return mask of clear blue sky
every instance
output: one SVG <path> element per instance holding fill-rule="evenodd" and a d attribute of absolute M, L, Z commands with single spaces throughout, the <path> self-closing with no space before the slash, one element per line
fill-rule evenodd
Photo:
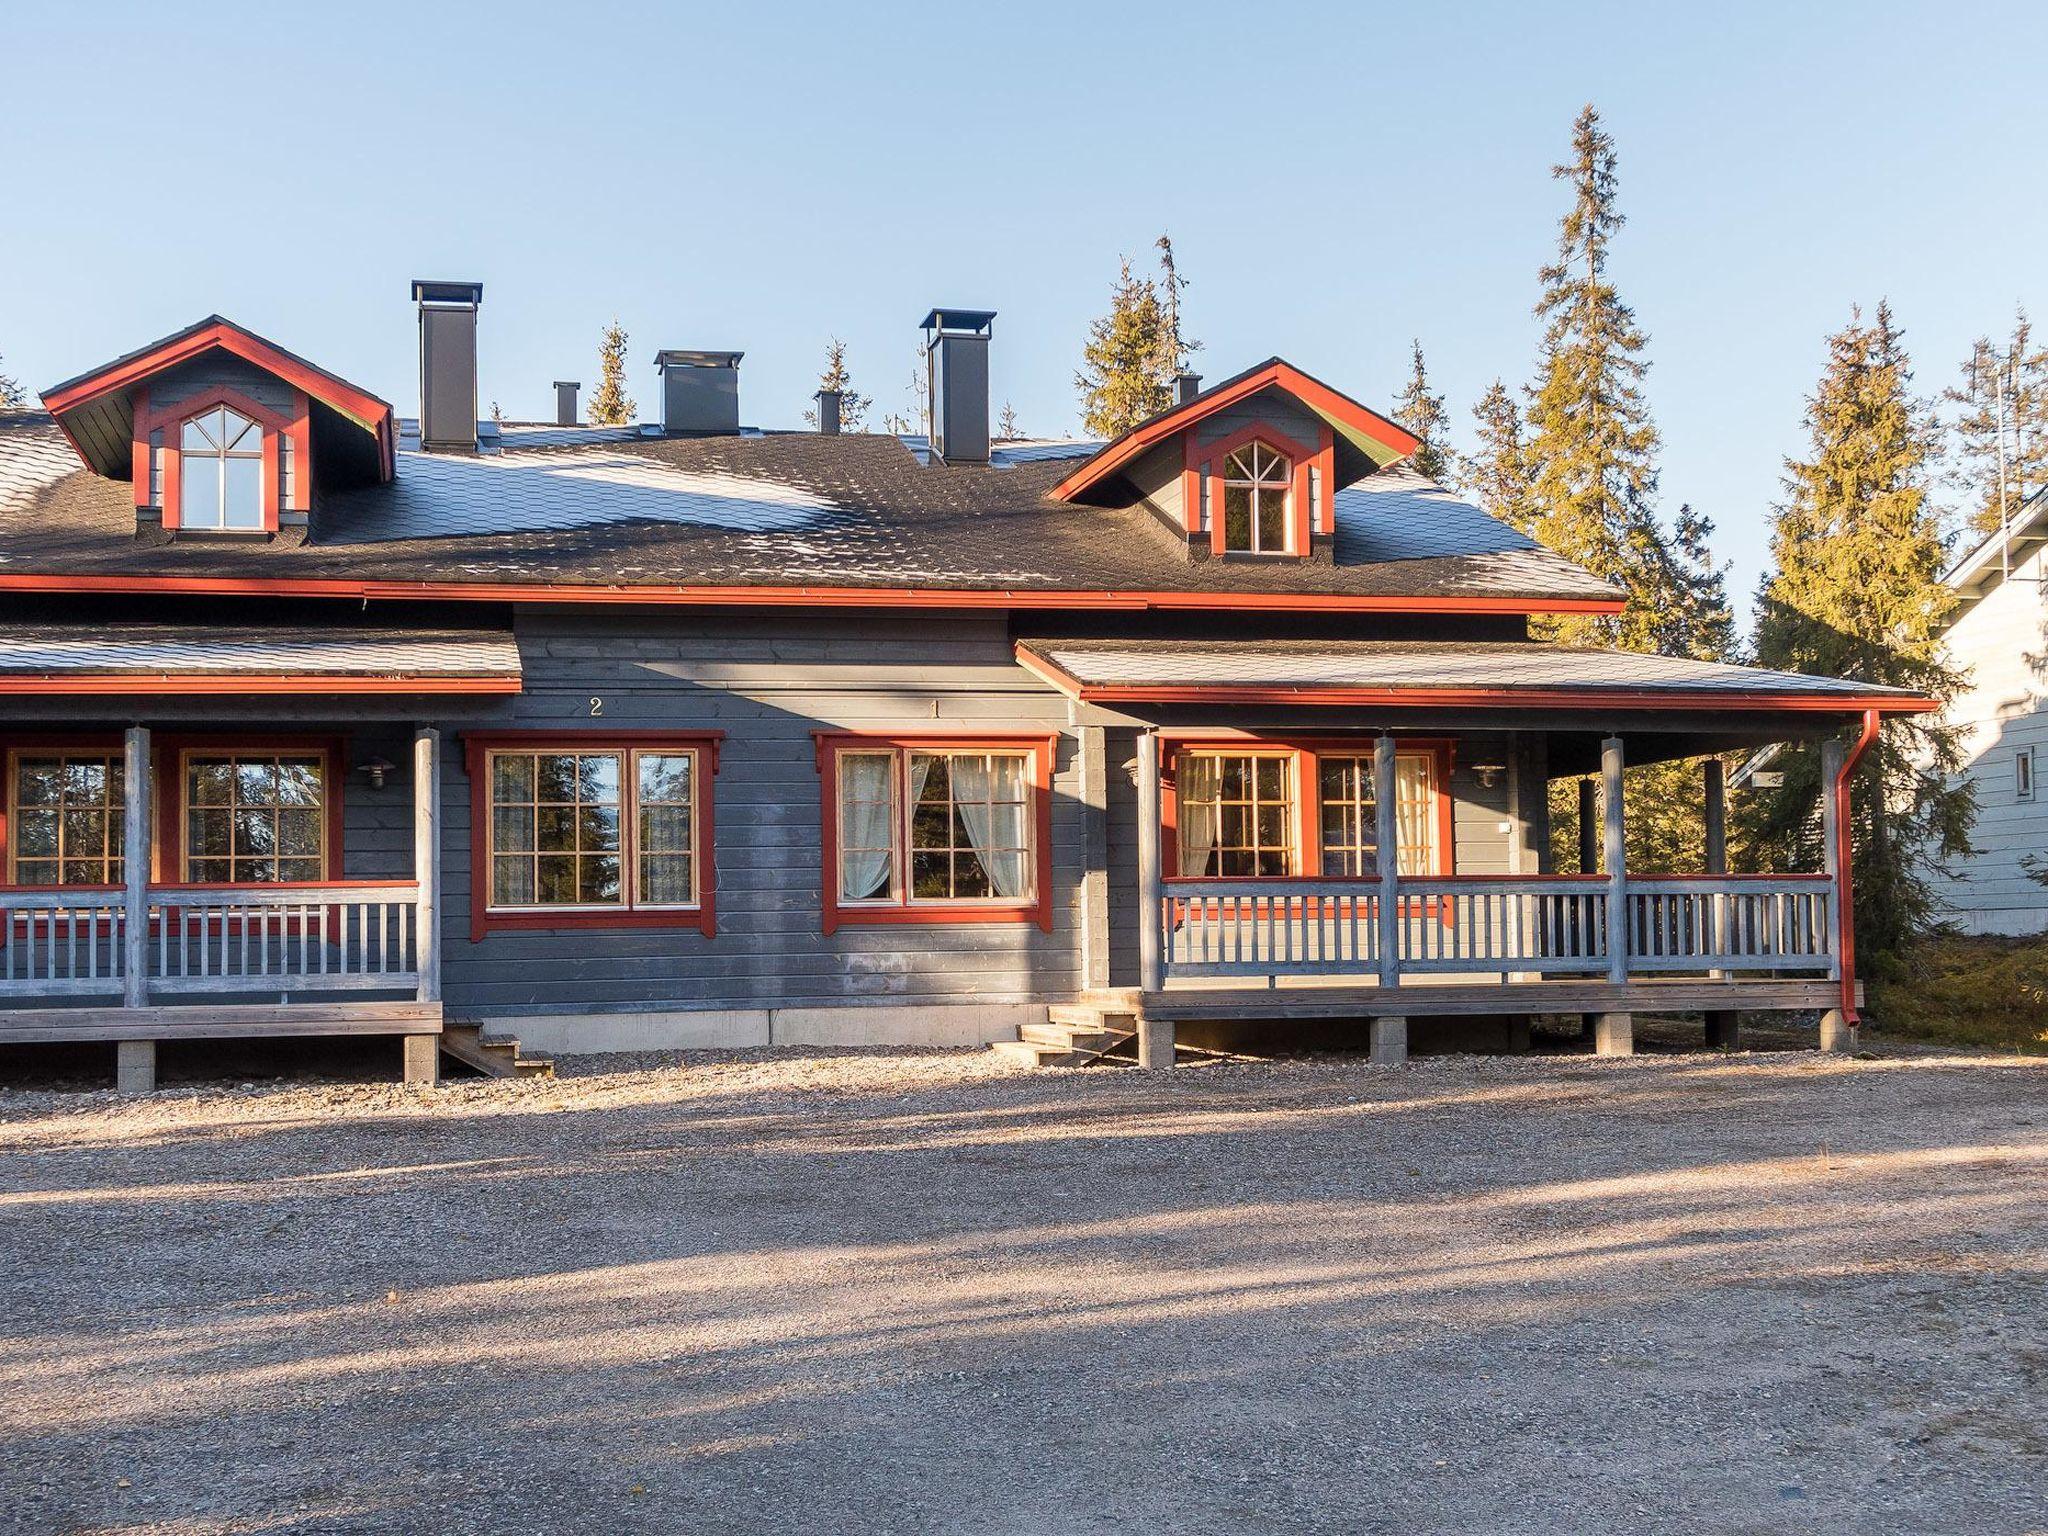
<path fill-rule="evenodd" d="M 2048 312 L 2044 129 L 2031 73 L 2048 51 L 2048 8 L 2039 5 L 1285 4 L 572 6 L 25 6 L 0 9 L 0 359 L 36 389 L 217 309 L 414 411 L 412 276 L 484 281 L 482 392 L 516 417 L 547 413 L 553 377 L 594 378 L 597 331 L 616 312 L 632 334 L 631 384 L 651 409 L 658 346 L 744 348 L 743 414 L 763 426 L 797 425 L 829 334 L 847 340 L 857 383 L 893 407 L 907 396 L 916 322 L 934 302 L 997 309 L 994 390 L 1034 433 L 1075 430 L 1073 367 L 1117 266 L 1169 230 L 1191 280 L 1187 316 L 1212 379 L 1276 352 L 1376 406 L 1398 389 L 1416 335 L 1461 421 L 1490 378 L 1527 379 L 1535 347 L 1535 270 L 1551 251 L 1562 190 L 1547 177 L 1582 101 L 1596 102 L 1619 143 L 1625 213 L 1614 271 L 1651 339 L 1667 511 L 1690 499 L 1716 519 L 1744 609 L 1763 557 L 1764 519 L 1829 332 L 1856 303 L 1892 298 L 1928 389 L 1947 382 L 1975 333 L 2004 327 L 2016 301 Z"/>

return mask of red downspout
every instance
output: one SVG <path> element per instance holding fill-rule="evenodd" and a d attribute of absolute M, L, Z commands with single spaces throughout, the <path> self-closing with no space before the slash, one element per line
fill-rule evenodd
<path fill-rule="evenodd" d="M 1865 710 L 1861 733 L 1846 757 L 1829 791 L 1834 795 L 1836 847 L 1832 852 L 1836 862 L 1837 939 L 1842 1011 L 1846 1023 L 1853 1028 L 1861 1021 L 1856 1002 L 1852 877 L 1852 841 L 1849 786 L 1852 775 L 1879 733 L 1881 715 L 1876 709 Z"/>

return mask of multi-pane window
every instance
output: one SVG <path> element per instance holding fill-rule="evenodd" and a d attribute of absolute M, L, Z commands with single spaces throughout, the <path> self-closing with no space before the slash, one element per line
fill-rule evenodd
<path fill-rule="evenodd" d="M 1319 756 L 1322 873 L 1332 877 L 1370 877 L 1378 872 L 1376 804 L 1372 756 Z M 1437 869 L 1437 792 L 1435 756 L 1426 752 L 1396 755 L 1396 820 L 1401 874 L 1429 874 Z"/>
<path fill-rule="evenodd" d="M 12 881 L 25 885 L 114 885 L 125 879 L 123 856 L 124 764 L 117 754 L 51 752 L 16 756 L 10 787 Z"/>
<path fill-rule="evenodd" d="M 1295 869 L 1296 818 L 1293 756 L 1286 753 L 1199 752 L 1184 754 L 1179 761 L 1177 780 L 1180 875 L 1187 876 L 1254 877 L 1290 875 Z"/>
<path fill-rule="evenodd" d="M 226 406 L 215 407 L 186 421 L 180 431 L 180 524 L 185 528 L 259 530 L 265 525 L 262 497 L 262 430 L 258 425 Z"/>
<path fill-rule="evenodd" d="M 205 883 L 315 882 L 325 878 L 325 834 L 327 803 L 324 755 L 317 753 L 194 753 L 184 760 L 185 879 Z"/>
<path fill-rule="evenodd" d="M 690 906 L 698 901 L 698 853 L 695 828 L 697 759 L 695 751 L 580 751 L 512 750 L 489 754 L 491 907 L 495 909 L 669 907 Z"/>
<path fill-rule="evenodd" d="M 1223 546 L 1226 551 L 1252 553 L 1286 553 L 1288 542 L 1288 514 L 1292 468 L 1290 460 L 1255 441 L 1227 455 L 1222 471 L 1224 515 Z"/>
<path fill-rule="evenodd" d="M 843 750 L 837 754 L 837 900 L 851 904 L 982 903 L 1017 904 L 1034 897 L 1035 805 L 1028 752 L 892 748 Z"/>

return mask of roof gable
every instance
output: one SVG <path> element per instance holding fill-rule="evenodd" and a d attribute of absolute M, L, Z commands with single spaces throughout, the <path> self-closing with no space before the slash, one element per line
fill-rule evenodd
<path fill-rule="evenodd" d="M 1330 427 L 1354 471 L 1344 479 L 1353 480 L 1414 453 L 1421 444 L 1416 437 L 1385 417 L 1276 357 L 1207 389 L 1193 399 L 1167 409 L 1112 440 L 1052 488 L 1050 495 L 1061 502 L 1081 501 L 1151 448 L 1196 426 L 1204 420 L 1271 388 L 1286 393 Z"/>
<path fill-rule="evenodd" d="M 219 315 L 212 315 L 149 345 L 51 387 L 41 395 L 44 405 L 88 467 L 113 479 L 130 475 L 134 391 L 155 376 L 214 350 L 225 352 L 284 380 L 325 412 L 332 427 L 352 426 L 367 435 L 376 478 L 389 481 L 395 469 L 395 418 L 389 403 Z"/>

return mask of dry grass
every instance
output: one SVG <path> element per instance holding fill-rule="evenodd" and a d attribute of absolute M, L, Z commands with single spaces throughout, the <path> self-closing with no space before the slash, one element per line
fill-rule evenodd
<path fill-rule="evenodd" d="M 1870 1012 L 1880 1035 L 1941 1045 L 2048 1055 L 2048 939 L 1954 938 L 1927 941 L 1913 954 L 1899 978 L 1870 982 Z"/>

